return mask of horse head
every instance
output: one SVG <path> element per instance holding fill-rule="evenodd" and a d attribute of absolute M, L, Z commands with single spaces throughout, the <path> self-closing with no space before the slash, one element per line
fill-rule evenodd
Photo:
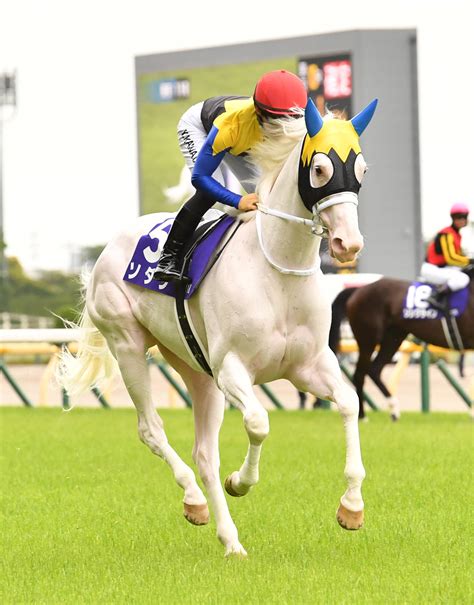
<path fill-rule="evenodd" d="M 329 246 L 331 255 L 341 262 L 353 261 L 363 246 L 363 239 L 358 226 L 357 212 L 358 194 L 367 166 L 362 154 L 358 139 L 371 120 L 377 104 L 377 100 L 372 101 L 366 108 L 350 120 L 344 120 L 331 118 L 324 120 L 310 98 L 305 111 L 305 118 L 307 133 L 303 142 L 299 165 L 298 184 L 299 193 L 306 208 L 319 218 L 329 234 Z"/>

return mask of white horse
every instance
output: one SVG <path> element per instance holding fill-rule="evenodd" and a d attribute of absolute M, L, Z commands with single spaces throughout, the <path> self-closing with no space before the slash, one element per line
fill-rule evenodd
<path fill-rule="evenodd" d="M 254 394 L 253 385 L 286 378 L 298 389 L 335 402 L 344 420 L 347 450 L 345 472 L 347 487 L 338 507 L 337 520 L 343 528 L 358 529 L 363 523 L 363 502 L 360 488 L 365 475 L 361 457 L 358 429 L 358 401 L 354 390 L 343 380 L 337 361 L 327 342 L 332 312 L 319 265 L 318 253 L 323 232 L 328 236 L 331 253 L 341 261 L 352 261 L 364 244 L 357 222 L 357 194 L 366 166 L 357 140 L 372 117 L 376 101 L 350 121 L 322 118 L 312 102 L 308 103 L 304 118 L 285 126 L 278 144 L 264 140 L 253 156 L 262 163 L 262 177 L 259 183 L 259 211 L 244 215 L 242 224 L 196 294 L 188 300 L 192 323 L 204 350 L 213 376 L 204 373 L 179 336 L 173 299 L 127 283 L 122 277 L 140 236 L 159 222 L 160 214 L 142 216 L 107 245 L 93 269 L 87 289 L 81 326 L 85 335 L 76 358 L 64 353 L 62 383 L 71 393 L 84 390 L 107 374 L 116 361 L 138 415 L 138 437 L 170 466 L 176 481 L 184 491 L 184 514 L 187 520 L 197 525 L 209 522 L 208 502 L 193 473 L 168 442 L 163 425 L 153 403 L 146 351 L 157 344 L 164 358 L 180 373 L 192 397 L 195 426 L 193 457 L 205 487 L 216 521 L 218 538 L 225 547 L 225 554 L 247 555 L 229 511 L 219 476 L 218 436 L 227 402 L 240 409 L 249 441 L 248 451 L 242 466 L 227 477 L 224 487 L 231 496 L 244 496 L 259 480 L 259 460 L 263 441 L 269 433 L 269 415 Z"/>

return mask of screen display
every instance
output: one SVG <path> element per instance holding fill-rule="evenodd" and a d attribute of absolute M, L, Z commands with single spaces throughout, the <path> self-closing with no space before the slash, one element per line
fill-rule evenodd
<path fill-rule="evenodd" d="M 321 114 L 325 113 L 327 109 L 333 112 L 343 119 L 350 119 L 352 108 L 352 62 L 350 54 L 338 55 L 308 58 L 300 58 L 298 62 L 298 75 L 305 82 L 309 95 L 313 100 Z"/>

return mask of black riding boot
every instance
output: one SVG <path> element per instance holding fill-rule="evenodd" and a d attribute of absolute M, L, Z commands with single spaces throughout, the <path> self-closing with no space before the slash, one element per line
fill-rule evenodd
<path fill-rule="evenodd" d="M 451 290 L 445 285 L 440 287 L 428 297 L 426 298 L 426 302 L 430 303 L 433 307 L 442 312 L 446 315 L 449 313 L 449 297 Z"/>
<path fill-rule="evenodd" d="M 162 281 L 180 281 L 181 279 L 184 247 L 198 225 L 202 216 L 207 209 L 212 206 L 213 202 L 198 192 L 181 208 L 174 221 L 164 246 L 157 266 L 153 277 L 157 280 Z"/>

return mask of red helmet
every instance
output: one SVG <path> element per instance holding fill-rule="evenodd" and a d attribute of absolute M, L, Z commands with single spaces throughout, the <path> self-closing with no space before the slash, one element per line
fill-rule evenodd
<path fill-rule="evenodd" d="M 276 116 L 290 116 L 296 114 L 290 110 L 295 107 L 301 108 L 305 108 L 307 101 L 307 93 L 304 84 L 296 75 L 285 70 L 276 70 L 265 74 L 260 78 L 256 86 L 254 94 L 254 102 L 257 108 L 267 113 L 273 114 Z"/>
<path fill-rule="evenodd" d="M 450 210 L 450 215 L 468 215 L 469 213 L 469 208 L 466 203 L 460 202 L 458 202 L 453 204 Z"/>

